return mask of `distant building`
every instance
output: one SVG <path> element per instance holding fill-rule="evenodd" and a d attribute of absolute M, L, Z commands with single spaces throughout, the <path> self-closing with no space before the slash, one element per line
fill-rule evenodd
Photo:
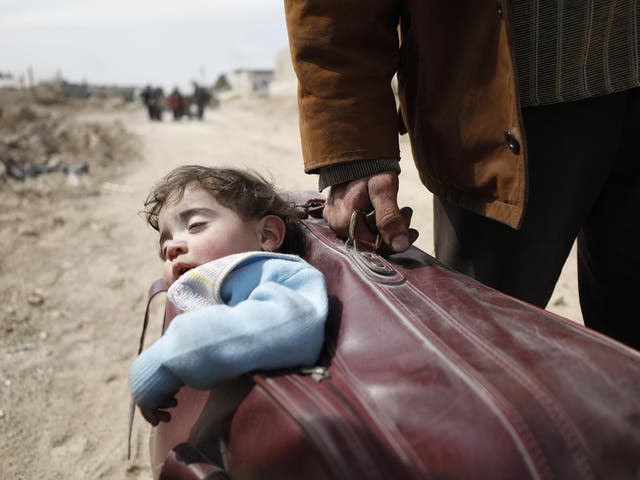
<path fill-rule="evenodd" d="M 11 73 L 6 73 L 0 72 L 0 88 L 7 89 L 19 89 L 23 87 L 21 80 L 15 79 Z"/>
<path fill-rule="evenodd" d="M 234 71 L 235 79 L 234 85 L 233 87 L 234 93 L 247 97 L 252 96 L 269 96 L 269 86 L 274 76 L 274 70 L 260 70 L 238 69 Z"/>

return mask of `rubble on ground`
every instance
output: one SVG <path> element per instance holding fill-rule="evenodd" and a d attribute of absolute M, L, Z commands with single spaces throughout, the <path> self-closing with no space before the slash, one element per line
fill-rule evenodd
<path fill-rule="evenodd" d="M 125 149 L 130 148 L 129 135 L 123 125 L 117 122 L 112 124 L 82 123 L 73 120 L 66 111 L 42 108 L 36 105 L 24 104 L 16 104 L 0 108 L 0 182 L 7 179 L 24 180 L 38 176 L 45 173 L 60 172 L 71 175 L 80 175 L 109 168 L 113 163 L 122 161 L 121 157 L 131 155 Z"/>
<path fill-rule="evenodd" d="M 56 243 L 86 227 L 93 228 L 91 223 L 86 224 L 82 219 L 90 198 L 103 193 L 102 185 L 107 184 L 113 190 L 118 186 L 117 181 L 130 165 L 140 159 L 138 140 L 118 119 L 118 112 L 105 109 L 96 104 L 43 106 L 29 101 L 10 102 L 0 97 L 0 249 L 24 256 L 24 268 L 17 272 L 6 272 L 0 293 L 0 355 L 33 353 L 43 342 L 43 325 L 56 319 L 50 315 L 59 314 L 53 292 L 58 278 L 79 266 L 68 259 L 47 263 L 45 270 L 34 277 L 33 272 L 41 266 L 38 262 L 31 264 L 31 253 L 36 258 L 43 258 L 43 251 L 56 252 Z"/>

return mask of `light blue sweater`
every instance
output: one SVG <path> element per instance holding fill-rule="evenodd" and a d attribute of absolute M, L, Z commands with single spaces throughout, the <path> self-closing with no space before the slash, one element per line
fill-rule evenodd
<path fill-rule="evenodd" d="M 253 256 L 233 269 L 222 281 L 219 293 L 223 304 L 215 304 L 176 316 L 163 336 L 140 355 L 131 366 L 129 382 L 134 402 L 145 408 L 156 408 L 173 392 L 184 385 L 197 389 L 207 390 L 221 382 L 251 371 L 310 366 L 317 361 L 324 339 L 324 327 L 328 309 L 328 301 L 324 277 L 319 271 L 301 259 L 291 256 L 272 257 L 267 254 L 263 256 Z"/>

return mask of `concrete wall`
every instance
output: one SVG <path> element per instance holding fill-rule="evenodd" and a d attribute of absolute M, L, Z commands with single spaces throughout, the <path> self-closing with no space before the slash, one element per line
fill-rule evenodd
<path fill-rule="evenodd" d="M 237 70 L 233 73 L 235 74 L 235 79 L 233 87 L 233 92 L 244 97 L 255 96 L 268 96 L 270 83 L 273 79 L 274 73 L 272 70 Z"/>

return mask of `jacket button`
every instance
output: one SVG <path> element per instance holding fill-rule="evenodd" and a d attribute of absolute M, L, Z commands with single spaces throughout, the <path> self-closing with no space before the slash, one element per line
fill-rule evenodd
<path fill-rule="evenodd" d="M 507 131 L 504 135 L 508 147 L 512 152 L 513 153 L 517 155 L 520 153 L 520 144 L 515 134 L 511 131 Z"/>

